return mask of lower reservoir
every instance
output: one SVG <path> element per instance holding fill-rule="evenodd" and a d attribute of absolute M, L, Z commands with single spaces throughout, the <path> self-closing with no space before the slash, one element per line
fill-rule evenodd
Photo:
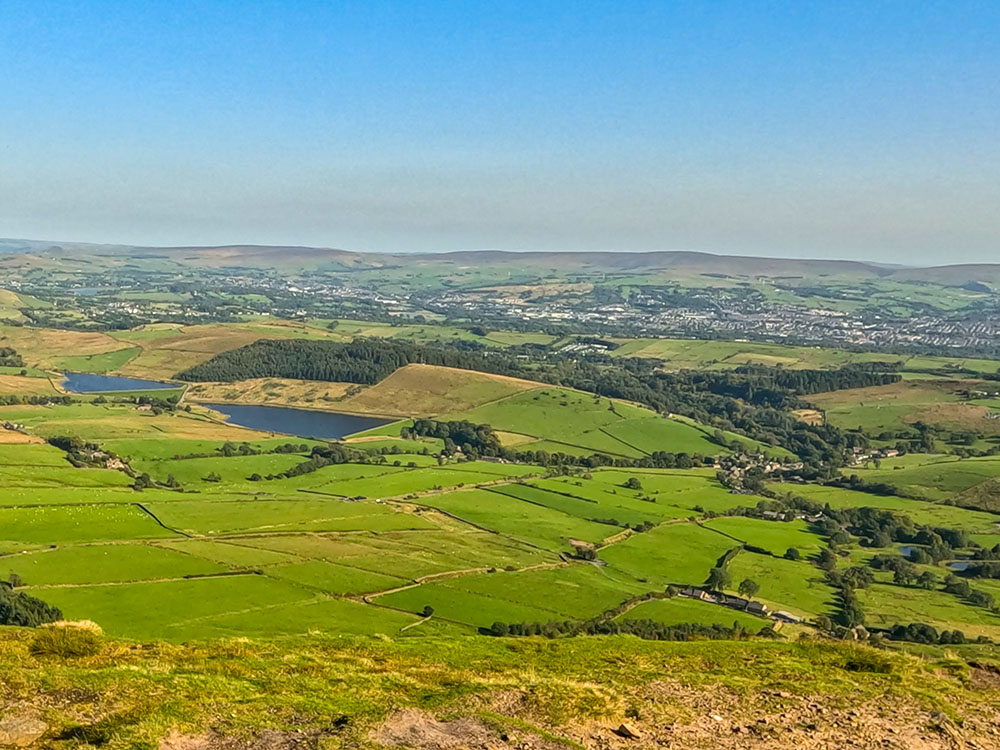
<path fill-rule="evenodd" d="M 391 423 L 393 420 L 321 411 L 317 411 L 273 406 L 206 403 L 202 405 L 222 413 L 229 423 L 256 430 L 281 433 L 303 437 L 323 439 L 339 439 L 357 432 Z"/>

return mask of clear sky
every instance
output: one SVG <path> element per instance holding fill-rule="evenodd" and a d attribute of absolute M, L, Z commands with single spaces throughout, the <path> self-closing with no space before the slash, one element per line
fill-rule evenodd
<path fill-rule="evenodd" d="M 689 249 L 728 253 L 855 258 L 918 264 L 1000 260 L 1000 1 L 729 1 L 591 2 L 584 0 L 269 1 L 0 0 L 0 236 L 142 244 L 281 243 L 389 251 L 476 249 L 607 250 Z"/>

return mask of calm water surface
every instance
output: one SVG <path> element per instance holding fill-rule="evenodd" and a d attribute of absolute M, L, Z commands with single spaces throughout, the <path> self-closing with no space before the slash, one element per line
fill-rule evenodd
<path fill-rule="evenodd" d="M 203 405 L 222 413 L 230 423 L 252 429 L 320 439 L 339 439 L 357 432 L 391 423 L 391 420 L 329 412 L 270 406 L 207 403 Z"/>
<path fill-rule="evenodd" d="M 90 393 L 124 391 L 152 390 L 178 388 L 176 384 L 132 378 L 94 374 L 84 373 L 64 373 L 63 387 L 68 391 L 76 393 Z"/>

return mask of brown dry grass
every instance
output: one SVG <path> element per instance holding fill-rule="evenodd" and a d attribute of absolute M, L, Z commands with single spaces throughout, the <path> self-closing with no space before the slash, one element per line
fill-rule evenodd
<path fill-rule="evenodd" d="M 0 346 L 10 346 L 17 350 L 29 365 L 41 369 L 58 369 L 58 361 L 66 357 L 70 357 L 100 354 L 131 348 L 131 344 L 117 340 L 103 333 L 11 327 L 2 327 L 0 331 Z"/>
<path fill-rule="evenodd" d="M 384 380 L 337 405 L 337 410 L 361 413 L 395 416 L 427 417 L 446 412 L 464 411 L 523 391 L 541 387 L 539 383 L 503 376 L 429 365 L 411 364 L 398 370 Z"/>
<path fill-rule="evenodd" d="M 311 405 L 320 406 L 327 405 L 343 397 L 352 384 L 346 383 L 333 383 L 275 378 L 260 378 L 229 383 L 221 382 L 195 383 L 188 386 L 186 398 L 206 402 L 239 402 L 284 405 Z"/>
<path fill-rule="evenodd" d="M 217 354 L 244 346 L 266 337 L 266 333 L 251 331 L 233 326 L 205 325 L 181 327 L 174 335 L 138 341 L 127 345 L 139 345 L 143 351 L 119 370 L 120 374 L 143 378 L 159 378 L 170 377 L 193 366 L 206 361 Z"/>
<path fill-rule="evenodd" d="M 920 422 L 937 425 L 951 429 L 964 430 L 973 430 L 988 434 L 994 434 L 1000 431 L 1000 425 L 997 420 L 990 420 L 986 418 L 992 409 L 978 405 L 962 403 L 942 403 L 924 406 L 917 409 L 912 413 L 904 417 L 903 421 L 909 424 Z"/>
<path fill-rule="evenodd" d="M 0 428 L 0 444 L 35 444 L 45 442 L 40 438 L 15 431 Z"/>
<path fill-rule="evenodd" d="M 0 374 L 0 394 L 41 395 L 55 395 L 61 393 L 52 384 L 50 380 L 43 378 Z"/>
<path fill-rule="evenodd" d="M 822 411 L 814 409 L 798 409 L 791 412 L 799 419 L 809 425 L 821 425 L 824 423 L 825 419 Z"/>

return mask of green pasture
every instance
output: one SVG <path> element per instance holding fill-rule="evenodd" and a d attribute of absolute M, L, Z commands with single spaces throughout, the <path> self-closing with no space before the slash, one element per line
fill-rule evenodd
<path fill-rule="evenodd" d="M 282 615 L 289 604 L 313 598 L 315 594 L 302 587 L 257 575 L 232 576 L 166 581 L 35 589 L 28 590 L 44 597 L 46 601 L 60 608 L 67 619 L 96 621 L 111 635 L 140 639 L 183 640 L 208 637 L 220 634 L 209 624 L 212 617 L 229 614 L 267 613 L 272 634 L 298 632 Z M 239 626 L 233 622 L 236 627 L 230 631 L 230 635 L 239 634 Z"/>
<path fill-rule="evenodd" d="M 69 467 L 65 452 L 46 444 L 0 444 L 0 467 L 6 469 L 12 467 L 50 467 L 65 468 Z"/>
<path fill-rule="evenodd" d="M 642 488 L 638 493 L 655 498 L 657 504 L 673 505 L 690 511 L 689 516 L 697 515 L 705 511 L 720 512 L 738 507 L 756 504 L 757 500 L 740 495 L 733 494 L 716 480 L 714 470 L 704 469 L 680 470 L 604 469 L 592 472 L 593 481 L 609 491 L 619 494 L 629 491 L 623 489 L 622 485 L 633 477 L 639 480 Z"/>
<path fill-rule="evenodd" d="M 54 368 L 64 372 L 78 372 L 102 374 L 116 370 L 122 367 L 141 353 L 142 349 L 138 346 L 134 346 L 103 353 L 80 355 L 73 355 L 61 357 L 54 361 Z"/>
<path fill-rule="evenodd" d="M 275 552 L 304 561 L 319 560 L 409 580 L 446 573 L 500 567 L 518 568 L 556 561 L 556 556 L 511 541 L 497 535 L 466 528 L 460 529 L 388 532 L 340 535 L 271 535 L 241 539 L 239 543 L 248 547 Z"/>
<path fill-rule="evenodd" d="M 174 438 L 164 435 L 159 437 L 107 440 L 102 441 L 103 448 L 127 459 L 139 461 L 152 461 L 167 460 L 197 454 L 216 454 L 225 442 L 221 440 L 206 440 Z M 277 438 L 249 441 L 250 446 L 256 450 L 269 450 L 288 443 L 307 446 L 307 450 L 321 442 L 307 439 L 293 438 Z"/>
<path fill-rule="evenodd" d="M 431 606 L 435 617 L 478 627 L 488 627 L 495 622 L 515 623 L 526 622 L 545 622 L 561 618 L 559 613 L 554 610 L 523 605 L 504 599 L 496 599 L 486 595 L 473 593 L 450 587 L 442 583 L 427 583 L 372 599 L 375 604 L 417 614 Z"/>
<path fill-rule="evenodd" d="M 225 566 L 175 551 L 143 543 L 101 544 L 64 547 L 0 558 L 0 574 L 4 577 L 10 573 L 17 573 L 27 585 L 115 583 L 120 582 L 175 578 L 224 572 L 229 569 Z"/>
<path fill-rule="evenodd" d="M 649 591 L 649 585 L 640 583 L 631 577 L 590 564 L 577 564 L 567 566 L 511 572 L 500 571 L 490 574 L 456 578 L 441 582 L 443 586 L 539 609 L 552 610 L 567 619 L 589 619 L 618 606 L 629 599 Z"/>
<path fill-rule="evenodd" d="M 163 528 L 150 515 L 134 505 L 61 505 L 59 506 L 13 507 L 0 508 L 0 540 L 44 544 L 54 544 L 119 540 L 154 539 L 174 536 L 173 532 Z"/>
<path fill-rule="evenodd" d="M 433 528 L 433 525 L 414 514 L 401 512 L 385 505 L 368 502 L 351 502 L 336 500 L 297 499 L 293 500 L 198 500 L 150 503 L 145 506 L 166 526 L 190 535 L 212 536 L 230 534 L 270 533 L 294 531 L 318 531 L 391 530 Z"/>
<path fill-rule="evenodd" d="M 1000 616 L 986 609 L 967 604 L 957 597 L 940 590 L 926 590 L 914 587 L 906 587 L 883 583 L 877 583 L 858 593 L 866 614 L 866 622 L 873 627 L 890 627 L 895 624 L 926 623 L 939 629 L 960 629 L 968 636 L 987 635 L 994 637 L 1000 636 Z M 974 589 L 977 582 L 972 582 Z"/>
<path fill-rule="evenodd" d="M 771 622 L 766 619 L 718 605 L 694 599 L 675 597 L 667 599 L 657 599 L 643 602 L 625 612 L 616 619 L 623 620 L 648 620 L 669 626 L 685 624 L 719 625 L 725 627 L 731 627 L 735 622 L 752 634 Z"/>
<path fill-rule="evenodd" d="M 171 476 L 183 485 L 207 483 L 205 477 L 212 475 L 219 476 L 224 483 L 241 483 L 254 473 L 264 476 L 280 474 L 305 460 L 303 456 L 294 454 L 262 454 L 260 455 L 152 461 L 148 460 L 133 461 L 131 465 L 134 471 L 141 473 L 149 473 L 154 480 L 164 482 Z"/>
<path fill-rule="evenodd" d="M 222 538 L 213 540 L 195 539 L 172 540 L 157 542 L 157 546 L 178 552 L 196 559 L 204 560 L 237 569 L 253 568 L 258 569 L 271 566 L 294 563 L 299 561 L 298 557 L 283 553 L 245 545 L 242 539 L 229 540 Z"/>
<path fill-rule="evenodd" d="M 471 421 L 478 424 L 489 424 L 495 429 L 573 445 L 591 452 L 599 452 L 636 457 L 643 455 L 643 451 L 629 446 L 605 431 L 609 425 L 637 418 L 659 419 L 654 412 L 604 398 L 565 389 L 551 387 L 526 391 L 466 412 L 444 415 L 442 419 Z"/>
<path fill-rule="evenodd" d="M 570 539 L 576 539 L 595 544 L 619 532 L 619 528 L 574 517 L 553 509 L 536 505 L 496 492 L 485 490 L 465 490 L 422 497 L 417 502 L 446 512 L 463 520 L 545 549 L 567 552 Z"/>
<path fill-rule="evenodd" d="M 711 570 L 728 550 L 738 546 L 737 542 L 718 533 L 691 523 L 676 523 L 657 527 L 644 533 L 633 534 L 628 539 L 600 550 L 599 557 L 613 568 L 620 570 L 642 581 L 647 581 L 656 586 L 671 584 L 690 584 L 699 585 L 705 582 Z"/>
<path fill-rule="evenodd" d="M 124 473 L 119 471 L 95 468 L 76 468 L 66 462 L 61 466 L 30 466 L 22 465 L 6 466 L 0 465 L 0 488 L 65 488 L 69 490 L 109 487 L 123 487 L 131 485 L 134 480 Z"/>
<path fill-rule="evenodd" d="M 773 521 L 742 517 L 721 517 L 704 522 L 704 526 L 728 535 L 753 546 L 764 549 L 776 555 L 782 555 L 790 548 L 796 548 L 805 556 L 819 551 L 824 542 L 823 538 L 810 531 L 806 522 L 797 520 L 789 522 Z"/>
<path fill-rule="evenodd" d="M 998 530 L 997 526 L 1000 516 L 984 512 L 938 503 L 891 496 L 882 496 L 836 487 L 828 487 L 816 485 L 796 485 L 792 491 L 796 495 L 807 498 L 821 504 L 828 504 L 833 508 L 856 507 L 872 507 L 897 512 L 911 518 L 915 523 L 966 529 L 971 532 L 990 533 Z M 771 485 L 779 492 L 786 488 L 781 485 Z"/>
<path fill-rule="evenodd" d="M 388 589 L 405 584 L 405 579 L 371 571 L 323 561 L 311 561 L 273 567 L 267 570 L 267 575 L 333 594 L 360 594 Z"/>
<path fill-rule="evenodd" d="M 814 616 L 820 614 L 835 615 L 837 604 L 835 590 L 824 581 L 824 573 L 809 562 L 803 561 L 794 561 L 744 551 L 737 554 L 730 562 L 728 566 L 734 592 L 743 579 L 752 579 L 759 585 L 759 591 L 755 598 L 766 602 L 775 609 L 786 610 L 802 616 Z"/>

